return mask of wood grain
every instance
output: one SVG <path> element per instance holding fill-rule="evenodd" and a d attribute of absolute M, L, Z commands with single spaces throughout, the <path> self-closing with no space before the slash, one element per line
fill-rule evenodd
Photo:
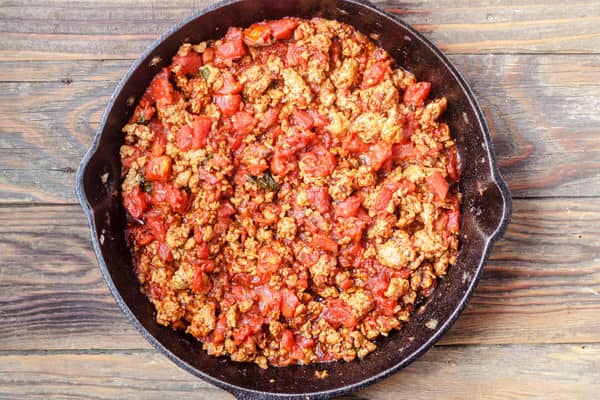
<path fill-rule="evenodd" d="M 582 199 L 533 199 L 515 201 L 513 220 L 506 235 L 496 246 L 475 295 L 457 323 L 443 339 L 442 344 L 486 344 L 600 342 L 600 204 Z M 119 310 L 104 283 L 89 244 L 89 234 L 83 214 L 77 206 L 0 207 L 0 252 L 2 256 L 0 314 L 4 322 L 0 327 L 0 349 L 7 350 L 58 349 L 125 349 L 149 347 Z M 105 335 L 106 326 L 110 326 L 111 334 Z"/>
<path fill-rule="evenodd" d="M 87 1 L 12 1 L 4 0 L 0 13 L 0 29 L 3 39 L 0 43 L 0 60 L 85 60 L 135 58 L 160 34 L 193 12 L 215 2 L 211 0 L 144 1 L 138 0 L 123 3 L 117 0 L 99 2 Z M 594 1 L 578 1 L 568 4 L 569 12 L 565 14 L 565 4 L 554 1 L 523 1 L 516 5 L 506 2 L 491 3 L 481 0 L 466 3 L 447 0 L 412 2 L 381 0 L 374 2 L 413 25 L 450 54 L 523 53 L 555 52 L 568 53 L 598 53 L 600 49 L 600 9 Z"/>
<path fill-rule="evenodd" d="M 515 197 L 576 196 L 600 196 L 600 113 L 600 55 L 559 56 L 549 55 L 491 55 L 485 56 L 458 55 L 451 57 L 471 83 L 487 116 L 500 166 Z M 92 139 L 98 122 L 113 89 L 131 63 L 125 60 L 68 62 L 60 61 L 0 63 L 0 117 L 3 121 L 0 127 L 0 202 L 46 202 L 61 203 L 74 201 L 74 173 L 82 156 Z"/>
<path fill-rule="evenodd" d="M 528 346 L 503 346 L 435 347 L 407 368 L 383 381 L 351 395 L 347 399 L 369 399 L 394 400 L 399 398 L 422 399 L 523 399 L 593 399 L 600 388 L 597 371 L 600 367 L 600 345 L 544 345 Z M 130 353 L 126 352 L 21 354 L 0 354 L 0 399 L 26 398 L 131 399 L 164 399 L 166 392 L 171 396 L 205 399 L 233 399 L 230 394 L 184 372 L 155 351 Z"/>

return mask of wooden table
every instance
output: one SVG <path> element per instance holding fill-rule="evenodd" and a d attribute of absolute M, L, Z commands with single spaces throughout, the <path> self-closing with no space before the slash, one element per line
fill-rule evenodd
<path fill-rule="evenodd" d="M 596 1 L 513 1 L 501 0 L 403 2 L 390 0 L 376 2 L 415 26 L 447 53 L 471 83 L 487 116 L 501 169 L 514 195 L 513 220 L 504 238 L 496 245 L 473 300 L 456 324 L 432 350 L 403 371 L 350 397 L 375 399 L 485 399 L 530 398 L 593 399 L 600 395 L 600 2 Z M 147 344 L 119 310 L 104 283 L 91 248 L 87 223 L 74 195 L 74 172 L 93 135 L 112 90 L 132 62 L 161 32 L 210 1 L 82 1 L 0 0 L 0 398 L 162 399 L 169 396 L 209 399 L 232 398 L 229 394 L 182 371 Z"/>

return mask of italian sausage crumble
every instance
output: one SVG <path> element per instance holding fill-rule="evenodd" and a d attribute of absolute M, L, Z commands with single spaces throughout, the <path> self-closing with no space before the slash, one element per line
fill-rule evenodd
<path fill-rule="evenodd" d="M 122 199 L 128 214 L 127 237 L 142 290 L 156 308 L 156 322 L 194 335 L 209 354 L 266 367 L 361 358 L 376 349 L 375 338 L 400 328 L 410 317 L 416 303 L 428 296 L 457 256 L 460 217 L 459 170 L 456 149 L 447 124 L 438 121 L 447 106 L 446 97 L 428 100 L 431 83 L 417 82 L 414 76 L 396 65 L 388 54 L 351 26 L 331 20 L 286 18 L 252 25 L 245 29 L 231 27 L 221 40 L 182 45 L 169 66 L 158 72 L 138 103 L 130 122 L 123 128 L 125 143 L 120 149 L 122 164 Z"/>

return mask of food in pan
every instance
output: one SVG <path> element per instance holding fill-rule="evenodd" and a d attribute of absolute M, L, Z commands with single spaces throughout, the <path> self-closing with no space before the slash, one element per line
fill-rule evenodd
<path fill-rule="evenodd" d="M 221 40 L 182 45 L 169 64 L 155 76 L 139 102 L 129 123 L 123 128 L 126 143 L 121 147 L 123 204 L 128 213 L 127 237 L 142 290 L 155 307 L 157 322 L 187 332 L 198 339 L 209 354 L 265 367 L 362 358 L 376 348 L 375 339 L 403 326 L 419 302 L 433 291 L 437 281 L 456 260 L 460 220 L 459 165 L 449 126 L 439 120 L 448 103 L 444 97 L 428 99 L 431 86 L 394 64 L 388 54 L 351 26 L 331 20 L 286 18 L 229 30 Z"/>

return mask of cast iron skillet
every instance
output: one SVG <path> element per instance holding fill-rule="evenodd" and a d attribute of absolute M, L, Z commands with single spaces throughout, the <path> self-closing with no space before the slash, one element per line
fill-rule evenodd
<path fill-rule="evenodd" d="M 161 37 L 137 59 L 115 90 L 99 126 L 94 142 L 82 161 L 77 174 L 77 194 L 90 223 L 93 246 L 105 279 L 116 301 L 133 324 L 152 345 L 183 369 L 231 392 L 239 398 L 252 399 L 330 398 L 364 387 L 405 367 L 431 347 L 452 324 L 466 304 L 477 283 L 493 243 L 502 235 L 509 221 L 511 209 L 510 194 L 495 164 L 492 145 L 484 118 L 471 90 L 452 64 L 435 46 L 409 26 L 362 0 L 227 0 L 198 12 L 175 27 Z M 360 361 L 277 368 L 263 370 L 252 364 L 241 364 L 208 356 L 194 338 L 155 323 L 153 307 L 140 291 L 124 237 L 125 213 L 117 193 L 121 184 L 119 148 L 123 142 L 121 128 L 130 117 L 136 102 L 158 70 L 168 62 L 184 41 L 197 42 L 221 37 L 229 26 L 246 26 L 261 20 L 280 18 L 285 16 L 311 17 L 320 16 L 349 23 L 364 33 L 376 33 L 380 35 L 379 43 L 404 67 L 415 74 L 419 79 L 432 82 L 432 98 L 444 94 L 450 102 L 444 117 L 455 137 L 463 168 L 461 187 L 463 195 L 461 234 L 461 247 L 457 261 L 421 309 L 402 330 L 378 341 L 378 349 Z M 327 379 L 315 377 L 315 371 L 328 370 Z"/>

